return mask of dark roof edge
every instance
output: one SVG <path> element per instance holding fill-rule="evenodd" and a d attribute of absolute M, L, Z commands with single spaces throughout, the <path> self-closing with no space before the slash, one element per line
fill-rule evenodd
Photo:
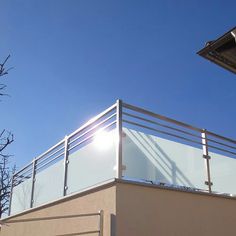
<path fill-rule="evenodd" d="M 217 47 L 219 43 L 219 40 L 221 44 L 222 42 L 223 41 L 228 40 L 229 35 L 231 35 L 231 32 L 235 30 L 236 30 L 236 27 L 233 27 L 232 29 L 227 32 L 226 33 L 215 40 L 211 41 L 213 42 L 211 43 L 208 45 L 207 45 L 202 49 L 197 52 L 197 54 L 203 56 L 202 54 L 207 51 L 209 51 L 209 49 L 213 49 Z"/>

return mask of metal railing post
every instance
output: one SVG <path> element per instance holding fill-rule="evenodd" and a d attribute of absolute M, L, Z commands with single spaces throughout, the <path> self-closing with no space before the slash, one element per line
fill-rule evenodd
<path fill-rule="evenodd" d="M 117 173 L 116 178 L 120 179 L 121 177 L 122 179 L 122 100 L 117 100 L 116 105 L 116 130 L 117 132 L 116 136 L 117 140 L 116 147 L 116 161 Z"/>
<path fill-rule="evenodd" d="M 100 216 L 99 225 L 99 236 L 103 236 L 103 231 L 104 217 L 104 211 L 102 210 L 99 211 Z"/>
<path fill-rule="evenodd" d="M 34 159 L 32 163 L 32 180 L 31 193 L 30 204 L 30 208 L 34 207 L 33 206 L 34 200 L 34 190 L 35 184 L 36 178 L 35 180 L 36 170 L 36 162 L 38 162 Z"/>
<path fill-rule="evenodd" d="M 210 165 L 210 161 L 211 157 L 209 156 L 208 145 L 206 130 L 204 129 L 201 134 L 202 140 L 203 156 L 203 157 L 205 160 L 206 169 L 207 175 L 207 181 L 205 181 L 205 184 L 208 185 L 208 189 L 210 193 L 212 192 L 212 188 L 210 187 L 214 184 L 211 182 Z"/>
<path fill-rule="evenodd" d="M 69 163 L 68 156 L 68 136 L 65 136 L 64 143 L 65 147 L 64 145 L 64 177 L 63 192 L 63 196 L 66 196 L 68 187 L 67 184 L 67 180 L 68 164 Z"/>
<path fill-rule="evenodd" d="M 13 191 L 14 177 L 15 176 L 13 173 L 12 177 L 11 184 L 10 194 L 9 201 L 8 216 L 10 216 L 11 212 L 11 208 L 12 198 Z"/>

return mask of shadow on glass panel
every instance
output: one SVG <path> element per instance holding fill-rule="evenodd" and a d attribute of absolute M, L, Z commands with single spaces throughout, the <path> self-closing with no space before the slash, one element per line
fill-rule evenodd
<path fill-rule="evenodd" d="M 155 184 L 171 185 L 178 186 L 183 186 L 191 188 L 198 188 L 202 189 L 206 188 L 204 184 L 204 163 L 201 150 L 193 147 L 157 137 L 133 130 L 124 128 L 125 137 L 123 139 L 123 161 L 126 168 L 123 175 L 126 177 L 149 181 Z"/>

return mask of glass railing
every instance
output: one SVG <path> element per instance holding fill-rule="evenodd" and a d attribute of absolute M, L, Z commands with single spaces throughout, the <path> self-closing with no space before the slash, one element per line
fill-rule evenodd
<path fill-rule="evenodd" d="M 109 180 L 117 178 L 182 189 L 194 191 L 200 191 L 234 196 L 236 189 L 234 182 L 236 178 L 235 170 L 236 166 L 236 141 L 213 133 L 206 130 L 194 127 L 186 124 L 128 104 L 127 105 L 120 100 L 115 104 L 91 120 L 34 160 L 28 165 L 13 175 L 9 215 L 11 215 L 59 199 L 63 197 L 92 187 Z"/>
<path fill-rule="evenodd" d="M 211 193 L 224 194 L 231 196 L 236 195 L 236 189 L 234 182 L 236 179 L 236 141 L 216 134 L 203 129 L 197 128 L 181 122 L 154 113 L 138 107 L 123 103 L 122 110 L 122 125 L 123 129 L 122 140 L 122 177 L 131 180 L 137 180 L 171 187 L 187 189 L 194 191 L 206 191 Z"/>
<path fill-rule="evenodd" d="M 9 215 L 15 214 L 34 207 L 56 200 L 73 193 L 78 192 L 108 180 L 116 178 L 116 144 L 118 135 L 116 132 L 116 104 L 115 104 L 88 122 L 73 133 L 66 137 L 53 147 L 35 159 L 28 165 L 19 171 L 13 176 Z"/>
<path fill-rule="evenodd" d="M 140 179 L 145 181 L 149 181 L 154 184 L 171 185 L 202 189 L 208 189 L 205 184 L 204 161 L 201 157 L 202 155 L 202 150 L 198 148 L 162 138 L 132 129 L 124 128 L 125 137 L 123 139 L 123 164 L 125 167 L 123 173 L 124 178 Z"/>

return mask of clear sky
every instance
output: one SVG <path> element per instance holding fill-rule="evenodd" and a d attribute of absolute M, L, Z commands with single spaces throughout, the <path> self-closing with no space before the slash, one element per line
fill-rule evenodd
<path fill-rule="evenodd" d="M 15 136 L 15 142 L 9 147 L 8 152 L 14 155 L 14 160 L 18 166 L 22 166 L 76 129 L 87 120 L 115 102 L 118 97 L 129 103 L 150 109 L 156 112 L 236 139 L 236 112 L 235 108 L 236 94 L 236 76 L 196 55 L 196 52 L 204 46 L 205 42 L 216 38 L 236 25 L 236 1 L 197 1 L 117 0 L 0 0 L 0 59 L 4 59 L 7 55 L 12 54 L 8 65 L 15 67 L 6 78 L 7 91 L 12 97 L 5 97 L 0 103 L 0 130 L 4 128 L 12 131 Z"/>

